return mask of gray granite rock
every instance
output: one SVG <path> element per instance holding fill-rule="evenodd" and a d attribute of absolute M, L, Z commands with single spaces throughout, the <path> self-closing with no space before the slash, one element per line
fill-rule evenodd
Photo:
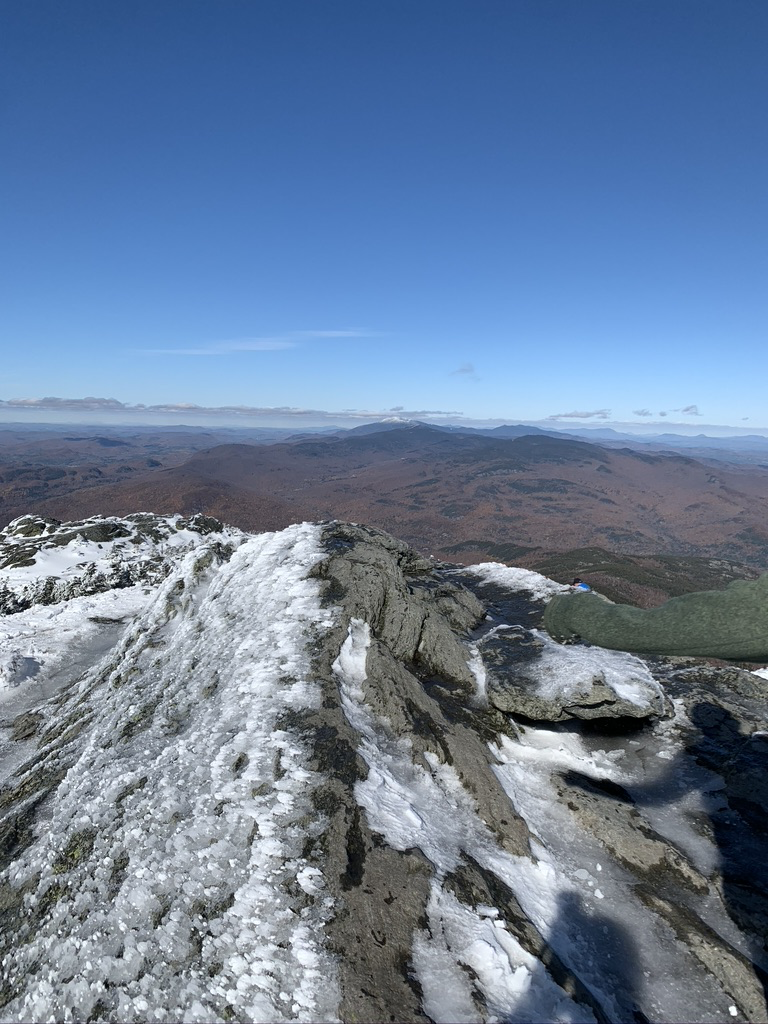
<path fill-rule="evenodd" d="M 585 658 L 584 649 L 556 646 L 544 635 L 521 629 L 495 631 L 477 642 L 486 668 L 488 701 L 498 710 L 540 721 L 558 722 L 573 719 L 591 720 L 598 719 L 646 719 L 665 716 L 671 710 L 662 690 L 640 658 L 593 647 Z"/>
<path fill-rule="evenodd" d="M 318 687 L 316 700 L 285 705 L 277 725 L 286 747 L 305 753 L 306 803 L 289 821 L 298 860 L 324 877 L 318 894 L 287 870 L 273 891 L 298 919 L 322 902 L 328 907 L 322 930 L 338 971 L 340 1020 L 445 1020 L 431 1009 L 415 968 L 418 941 L 464 980 L 463 1019 L 543 1019 L 522 985 L 513 1009 L 490 1005 L 469 953 L 493 948 L 498 971 L 530 973 L 532 991 L 558 986 L 571 1019 L 658 1021 L 692 1020 L 766 1020 L 768 889 L 765 882 L 768 745 L 765 736 L 765 681 L 740 670 L 686 660 L 646 660 L 579 645 L 557 647 L 537 630 L 542 607 L 527 591 L 486 588 L 469 574 L 432 562 L 386 534 L 361 526 L 331 522 L 321 531 L 325 556 L 308 570 L 320 588 L 329 623 L 308 636 L 307 663 L 286 668 L 287 684 Z M 151 735 L 160 752 L 179 742 L 198 707 L 213 707 L 226 683 L 231 610 L 223 593 L 211 611 L 225 624 L 205 678 L 182 642 L 187 627 L 203 652 L 207 623 L 194 615 L 231 553 L 213 537 L 176 588 L 164 583 L 167 600 L 151 630 L 126 625 L 122 639 L 88 683 L 1 723 L 14 761 L 0 790 L 0 899 L 4 965 L 58 910 L 65 928 L 98 875 L 120 892 L 130 856 L 125 850 L 105 866 L 102 836 L 85 822 L 62 837 L 44 893 L 35 877 L 19 884 L 16 867 L 47 825 L 52 808 L 78 772 L 86 750 L 133 751 L 137 760 L 124 787 L 111 794 L 116 820 L 128 819 L 149 788 L 141 757 Z M 417 780 L 428 792 L 454 799 L 442 836 L 416 824 L 410 841 L 392 836 L 363 791 L 383 766 Z M 194 910 L 193 924 L 173 952 L 180 974 L 197 971 L 215 987 L 215 965 L 202 965 L 201 948 L 225 922 L 236 882 L 225 876 Z M 340 652 L 361 623 L 368 637 L 355 717 L 338 667 Z M 250 748 L 220 767 L 230 797 L 260 752 Z M 166 671 L 165 646 L 174 642 L 173 692 L 147 697 L 142 686 Z M 277 756 L 270 779 L 245 795 L 255 801 L 278 791 L 287 770 Z M 485 939 L 462 942 L 448 911 L 464 922 L 490 922 Z M 25 980 L 16 976 L 12 984 L 0 978 L 0 1007 L 20 1006 Z M 92 1019 L 116 1019 L 114 990 L 108 988 L 89 1010 Z M 23 542 L 55 533 L 56 525 L 32 521 L 20 524 Z M 112 702 L 116 724 L 108 737 L 95 731 L 99 709 Z M 195 785 L 194 772 L 179 781 L 178 815 Z M 250 609 L 237 623 L 241 644 L 251 628 Z M 224 998 L 211 1018 L 236 1019 Z M 240 715 L 231 715 L 231 732 L 237 736 Z M 201 532 L 217 532 L 211 522 L 199 522 Z M 171 904 L 154 907 L 159 922 Z M 122 694 L 134 693 L 122 716 Z M 255 825 L 245 845 L 259 843 Z"/>

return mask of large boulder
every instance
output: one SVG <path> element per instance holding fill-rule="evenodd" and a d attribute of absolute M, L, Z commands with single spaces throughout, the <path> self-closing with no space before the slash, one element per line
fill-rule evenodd
<path fill-rule="evenodd" d="M 634 656 L 596 648 L 562 647 L 552 642 L 545 634 L 517 628 L 494 631 L 477 642 L 486 669 L 488 701 L 498 710 L 535 720 L 557 722 L 573 719 L 645 719 L 664 716 L 670 708 L 662 689 L 642 660 Z"/>

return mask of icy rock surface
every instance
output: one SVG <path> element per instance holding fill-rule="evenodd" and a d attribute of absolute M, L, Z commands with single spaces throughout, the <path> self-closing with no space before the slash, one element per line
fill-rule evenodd
<path fill-rule="evenodd" d="M 170 569 L 173 555 L 194 546 L 210 534 L 225 535 L 228 531 L 215 519 L 199 514 L 186 518 L 177 515 L 164 517 L 146 513 L 137 513 L 126 517 L 97 517 L 66 524 L 32 515 L 19 518 L 0 531 L 0 571 L 9 570 L 0 580 L 0 613 L 13 613 L 42 604 L 53 604 L 79 596 L 127 587 L 140 582 L 158 583 Z"/>
<path fill-rule="evenodd" d="M 478 636 L 477 647 L 484 669 L 484 687 L 488 701 L 499 710 L 537 720 L 555 722 L 576 718 L 584 720 L 625 717 L 638 719 L 663 716 L 669 711 L 663 690 L 641 659 L 632 655 L 595 648 L 587 652 L 583 647 L 571 648 L 554 643 L 545 632 L 529 628 L 530 612 L 511 616 L 517 620 L 512 626 L 505 620 L 504 605 L 509 603 L 509 594 L 527 593 L 531 599 L 544 600 L 569 589 L 533 571 L 487 563 L 472 567 L 471 573 L 489 599 L 498 598 L 502 610 Z"/>
<path fill-rule="evenodd" d="M 500 629 L 485 635 L 477 644 L 486 670 L 486 686 L 489 702 L 500 710 L 538 720 L 556 722 L 574 718 L 586 720 L 604 718 L 644 718 L 664 716 L 668 710 L 663 691 L 641 658 L 629 654 L 594 648 L 587 654 L 583 648 L 561 647 L 542 632 Z"/>
<path fill-rule="evenodd" d="M 10 546 L 31 545 L 0 574 L 7 593 L 25 596 L 19 609 L 0 618 L 0 1003 L 3 1020 L 757 1021 L 766 1019 L 765 752 L 765 682 L 758 675 L 682 660 L 643 661 L 582 646 L 556 647 L 538 630 L 544 601 L 560 586 L 531 572 L 486 564 L 464 572 L 433 564 L 387 534 L 350 524 L 302 525 L 255 537 L 208 522 L 145 516 L 62 525 L 25 517 L 5 531 Z M 555 709 L 547 721 L 505 704 L 498 694 L 512 690 Z M 104 573 L 105 590 L 65 591 L 91 563 Z M 144 557 L 155 567 L 130 583 L 119 572 Z M 599 677 L 612 694 L 595 702 L 584 684 Z M 40 578 L 58 597 L 54 604 L 33 601 Z M 589 720 L 590 700 L 609 708 L 609 717 Z"/>

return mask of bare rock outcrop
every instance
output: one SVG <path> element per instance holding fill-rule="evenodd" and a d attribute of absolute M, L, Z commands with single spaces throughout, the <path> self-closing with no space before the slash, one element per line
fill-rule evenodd
<path fill-rule="evenodd" d="M 157 522 L 158 580 L 72 597 L 5 615 L 0 712 L 0 1004 L 4 1019 L 385 1020 L 763 1021 L 767 959 L 765 679 L 687 659 L 638 659 L 581 645 L 555 647 L 539 629 L 548 580 L 534 591 L 502 565 L 492 587 L 482 575 L 431 561 L 385 533 L 348 523 L 300 524 L 278 534 L 252 535 Z M 96 542 L 116 556 L 136 526 L 128 520 L 95 525 L 97 541 L 71 528 L 61 551 Z"/>

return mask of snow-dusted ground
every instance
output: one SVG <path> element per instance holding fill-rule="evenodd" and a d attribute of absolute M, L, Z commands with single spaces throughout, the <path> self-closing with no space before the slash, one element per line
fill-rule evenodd
<path fill-rule="evenodd" d="M 38 606 L 19 613 L 0 617 L 0 730 L 17 716 L 37 708 L 66 685 L 76 680 L 113 648 L 130 623 L 153 598 L 151 587 L 136 585 L 129 588 L 76 598 L 50 606 Z M 0 780 L 30 754 L 29 745 L 0 742 Z"/>
<path fill-rule="evenodd" d="M 544 631 L 534 630 L 534 634 L 542 645 L 542 653 L 536 664 L 534 677 L 539 693 L 546 698 L 556 697 L 570 699 L 580 691 L 588 690 L 591 681 L 598 678 L 621 699 L 642 708 L 647 707 L 653 700 L 662 698 L 662 687 L 654 679 L 645 662 L 631 654 L 594 647 L 571 647 L 557 644 Z"/>
<path fill-rule="evenodd" d="M 88 741 L 48 809 L 48 827 L 14 865 L 11 880 L 15 886 L 40 876 L 27 905 L 33 907 L 69 878 L 67 858 L 73 836 L 92 844 L 101 866 L 95 876 L 79 880 L 75 920 L 65 899 L 35 935 L 3 960 L 3 972 L 10 983 L 25 976 L 26 993 L 3 1008 L 7 1020 L 84 1019 L 93 1012 L 108 986 L 118 993 L 118 1020 L 220 1020 L 219 1008 L 230 1004 L 237 1016 L 255 1020 L 334 1020 L 338 1001 L 334 961 L 323 949 L 323 924 L 333 907 L 323 894 L 323 874 L 301 855 L 309 835 L 322 826 L 314 821 L 310 799 L 313 783 L 300 742 L 276 726 L 283 709 L 310 706 L 320 698 L 308 674 L 304 646 L 308 633 L 328 624 L 330 612 L 321 609 L 316 586 L 305 578 L 319 554 L 317 527 L 306 526 L 244 540 L 229 562 L 207 575 L 196 570 L 200 547 L 185 556 L 111 652 L 75 686 L 93 719 Z M 200 948 L 200 966 L 192 971 L 180 968 L 194 945 Z M 282 883 L 295 878 L 304 898 L 289 900 Z M 153 709 L 147 728 L 139 729 L 142 712 Z"/>
<path fill-rule="evenodd" d="M 190 528 L 190 521 L 180 516 L 155 516 L 150 513 L 138 513 L 130 517 L 96 517 L 73 524 L 56 525 L 51 521 L 38 520 L 34 517 L 22 517 L 0 532 L 0 540 L 5 558 L 10 564 L 4 582 L 16 587 L 50 576 L 65 582 L 77 576 L 84 566 L 91 564 L 99 571 L 105 571 L 115 560 L 123 566 L 146 562 L 155 556 L 179 553 L 204 542 L 200 532 Z M 101 540 L 91 539 L 100 529 L 104 536 Z M 61 543 L 62 535 L 71 534 L 66 543 Z M 225 529 L 225 536 L 241 532 Z M 30 533 L 30 525 L 41 533 Z M 32 564 L 16 564 L 24 560 Z"/>
<path fill-rule="evenodd" d="M 321 779 L 307 768 L 309 752 L 301 738 L 279 726 L 283 711 L 317 706 L 321 695 L 311 676 L 307 642 L 335 621 L 307 572 L 322 556 L 319 527 L 303 524 L 273 535 L 227 534 L 235 554 L 222 565 L 200 561 L 217 538 L 173 535 L 173 569 L 163 582 L 80 597 L 0 618 L 0 719 L 7 724 L 21 712 L 42 706 L 49 730 L 76 705 L 88 727 L 67 776 L 45 809 L 46 827 L 13 865 L 11 884 L 30 886 L 26 908 L 52 905 L 53 910 L 1 964 L 8 985 L 24 980 L 23 992 L 3 1007 L 3 1020 L 84 1020 L 117 992 L 116 1017 L 123 1020 L 337 1020 L 340 1006 L 336 959 L 325 949 L 324 928 L 336 909 L 326 889 L 322 861 L 310 851 L 326 825 L 310 800 Z M 557 773 L 570 770 L 632 788 L 648 784 L 647 764 L 655 758 L 661 773 L 674 755 L 674 723 L 650 740 L 585 742 L 568 729 L 530 728 L 499 738 L 492 748 L 498 779 L 535 838 L 531 857 L 515 857 L 501 848 L 454 769 L 431 755 L 416 764 L 408 738 L 397 738 L 363 699 L 370 624 L 354 619 L 334 668 L 345 714 L 356 732 L 369 775 L 355 789 L 371 829 L 398 851 L 418 847 L 435 866 L 426 925 L 413 936 L 412 965 L 434 1021 L 592 1021 L 595 1017 L 554 982 L 547 969 L 517 942 L 497 906 L 465 906 L 441 883 L 465 852 L 506 884 L 549 944 L 581 976 L 614 1021 L 625 1021 L 631 995 L 639 993 L 658 1021 L 744 1019 L 737 992 L 723 990 L 671 931 L 635 894 L 631 874 L 585 831 L 554 791 Z M 708 874 L 718 862 L 714 845 L 686 822 L 718 784 L 714 776 L 642 811 Z M 74 540 L 72 549 L 51 549 L 31 566 L 6 569 L 0 577 L 12 589 L 52 574 L 65 580 L 93 558 L 151 557 L 136 546 L 95 548 Z M 479 577 L 546 597 L 566 589 L 534 573 L 486 563 L 472 569 Z M 568 687 L 595 655 L 578 647 L 549 651 L 553 679 Z M 2 777 L 15 770 L 32 745 L 4 743 L 0 755 Z M 715 907 L 711 925 L 739 943 L 731 922 Z M 649 685 L 642 661 L 616 654 L 621 664 Z M 483 666 L 476 646 L 466 653 L 482 692 Z M 99 867 L 86 877 L 79 865 L 81 847 Z M 479 1017 L 471 986 L 480 991 L 488 1011 Z M 52 738 L 48 757 L 65 756 Z M 69 885 L 76 893 L 73 904 L 61 896 Z"/>

